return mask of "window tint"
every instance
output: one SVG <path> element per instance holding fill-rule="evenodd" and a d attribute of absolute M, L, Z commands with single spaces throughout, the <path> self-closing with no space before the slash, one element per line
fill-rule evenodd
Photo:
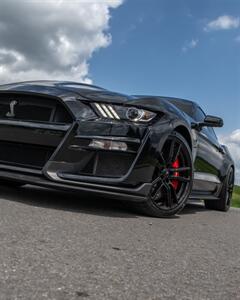
<path fill-rule="evenodd" d="M 187 114 L 191 117 L 193 118 L 193 107 L 192 103 L 186 101 L 182 101 L 177 99 L 170 99 L 168 100 L 178 108 Z"/>
<path fill-rule="evenodd" d="M 205 114 L 201 108 L 200 107 L 196 107 L 196 109 L 194 113 L 194 119 L 198 122 L 203 122 L 205 118 L 206 115 Z"/>
<path fill-rule="evenodd" d="M 212 127 L 203 127 L 202 129 L 202 133 L 211 141 L 218 144 L 218 140 L 216 135 L 215 132 Z M 202 109 L 200 107 L 196 107 L 195 113 L 194 115 L 194 119 L 198 122 L 203 122 L 206 116 Z"/>
<path fill-rule="evenodd" d="M 203 130 L 202 130 L 205 135 L 212 141 L 216 143 L 218 143 L 218 140 L 214 130 L 212 127 L 204 127 Z"/>

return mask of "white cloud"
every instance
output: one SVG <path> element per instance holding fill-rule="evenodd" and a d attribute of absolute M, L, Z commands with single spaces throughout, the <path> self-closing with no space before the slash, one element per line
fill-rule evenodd
<path fill-rule="evenodd" d="M 196 48 L 199 42 L 199 40 L 197 39 L 192 39 L 191 41 L 187 41 L 182 48 L 183 53 L 184 52 L 187 52 L 188 50 Z"/>
<path fill-rule="evenodd" d="M 239 27 L 240 25 L 240 18 L 227 15 L 222 15 L 224 16 L 220 16 L 216 19 L 208 23 L 204 30 L 210 32 L 208 31 L 226 30 L 231 29 L 235 29 Z"/>
<path fill-rule="evenodd" d="M 240 129 L 234 130 L 231 134 L 223 136 L 220 136 L 220 142 L 228 146 L 230 152 L 235 162 L 236 170 L 236 181 L 240 186 Z"/>
<path fill-rule="evenodd" d="M 94 52 L 101 48 L 107 47 L 111 42 L 111 36 L 109 32 L 110 9 L 118 7 L 124 0 L 71 0 L 25 0 L 21 1 L 17 0 L 0 0 L 0 83 L 20 80 L 49 79 L 61 79 L 65 80 L 90 81 L 88 74 L 88 64 L 91 57 Z"/>

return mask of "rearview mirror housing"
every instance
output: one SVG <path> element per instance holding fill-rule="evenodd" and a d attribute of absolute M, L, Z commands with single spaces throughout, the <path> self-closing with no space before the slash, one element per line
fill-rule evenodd
<path fill-rule="evenodd" d="M 207 115 L 204 120 L 204 122 L 199 124 L 200 126 L 205 127 L 203 126 L 210 127 L 223 127 L 224 123 L 222 118 L 214 116 L 208 115 Z"/>
<path fill-rule="evenodd" d="M 201 130 L 202 127 L 223 127 L 224 123 L 222 118 L 214 116 L 208 115 L 207 115 L 204 120 L 203 122 L 194 122 L 191 124 L 193 129 Z"/>

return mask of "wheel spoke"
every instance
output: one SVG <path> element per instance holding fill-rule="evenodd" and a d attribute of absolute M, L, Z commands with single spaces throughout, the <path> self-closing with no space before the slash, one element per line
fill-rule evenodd
<path fill-rule="evenodd" d="M 177 180 L 181 182 L 190 182 L 190 178 L 186 178 L 181 176 L 169 176 L 169 179 L 172 180 Z"/>
<path fill-rule="evenodd" d="M 228 191 L 230 194 L 231 195 L 232 195 L 234 187 L 233 180 L 233 173 L 231 170 L 231 172 L 228 179 Z"/>
<path fill-rule="evenodd" d="M 156 200 L 159 200 L 160 197 L 159 196 L 161 195 L 161 191 L 164 185 L 165 184 L 161 183 L 160 187 L 157 189 L 153 197 L 153 199 L 155 202 L 159 202 Z"/>
<path fill-rule="evenodd" d="M 159 153 L 161 164 L 162 162 L 163 167 L 166 167 L 167 163 L 166 164 L 166 159 L 164 158 L 163 153 Z"/>
<path fill-rule="evenodd" d="M 234 186 L 232 185 L 231 184 L 228 188 L 229 193 L 233 194 L 231 193 L 233 193 Z"/>
<path fill-rule="evenodd" d="M 178 168 L 170 168 L 169 171 L 172 172 L 180 172 L 189 171 L 192 169 L 189 167 L 182 167 Z"/>
<path fill-rule="evenodd" d="M 154 186 L 160 182 L 162 182 L 162 178 L 161 177 L 157 177 L 152 183 L 152 186 Z"/>
<path fill-rule="evenodd" d="M 171 208 L 173 206 L 173 202 L 171 188 L 169 184 L 165 182 L 163 182 L 164 186 L 166 190 L 166 197 L 167 195 L 166 201 L 166 205 Z"/>
<path fill-rule="evenodd" d="M 178 144 L 177 150 L 176 151 L 174 155 L 173 154 L 172 163 L 174 163 L 176 161 L 179 156 L 181 149 L 181 144 Z"/>
<path fill-rule="evenodd" d="M 172 165 L 177 159 L 179 156 L 181 150 L 181 146 L 182 147 L 180 143 L 176 143 L 176 140 L 174 139 L 172 139 L 170 146 L 169 153 L 168 162 L 167 160 L 168 165 Z"/>
<path fill-rule="evenodd" d="M 172 139 L 170 147 L 168 161 L 167 160 L 168 165 L 170 165 L 174 162 L 173 157 L 174 159 L 174 153 L 175 143 L 175 139 Z"/>
<path fill-rule="evenodd" d="M 178 203 L 178 199 L 177 196 L 176 191 L 171 183 L 170 188 L 171 186 L 171 191 L 173 199 L 173 201 L 175 204 Z"/>

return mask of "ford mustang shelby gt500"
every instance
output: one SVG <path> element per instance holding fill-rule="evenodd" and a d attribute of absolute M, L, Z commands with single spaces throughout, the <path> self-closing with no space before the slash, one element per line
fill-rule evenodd
<path fill-rule="evenodd" d="M 195 102 L 175 98 L 151 96 L 128 96 L 112 92 L 95 86 L 69 82 L 41 81 L 37 82 L 25 82 L 0 86 L 0 184 L 20 186 L 26 184 L 30 184 L 67 190 L 75 190 L 116 199 L 124 199 L 135 202 L 144 212 L 152 216 L 162 217 L 174 215 L 184 207 L 188 199 L 203 199 L 207 208 L 227 211 L 230 206 L 234 181 L 234 163 L 226 147 L 219 144 L 213 128 L 223 126 L 223 119 L 205 114 Z"/>

